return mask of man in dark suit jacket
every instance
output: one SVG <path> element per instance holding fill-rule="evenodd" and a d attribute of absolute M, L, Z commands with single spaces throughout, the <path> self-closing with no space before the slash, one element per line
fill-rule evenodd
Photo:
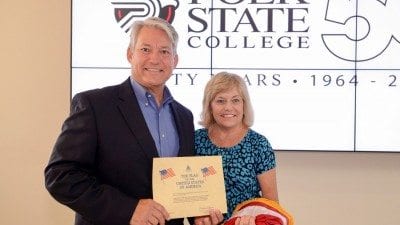
<path fill-rule="evenodd" d="M 122 84 L 84 92 L 75 95 L 72 101 L 70 115 L 63 124 L 62 131 L 57 140 L 45 171 L 45 186 L 56 200 L 76 211 L 75 225 L 165 225 L 183 225 L 183 219 L 169 220 L 167 212 L 164 207 L 152 199 L 152 161 L 154 157 L 173 156 L 189 156 L 194 154 L 194 131 L 192 112 L 173 99 L 165 84 L 178 62 L 176 51 L 178 36 L 173 27 L 165 21 L 158 18 L 149 18 L 143 21 L 136 21 L 132 27 L 131 40 L 127 53 L 127 57 L 132 67 L 132 75 Z M 161 132 L 156 126 L 160 124 L 169 128 Z M 212 220 L 214 224 L 223 220 L 214 216 Z M 159 119 L 158 124 L 152 120 Z"/>

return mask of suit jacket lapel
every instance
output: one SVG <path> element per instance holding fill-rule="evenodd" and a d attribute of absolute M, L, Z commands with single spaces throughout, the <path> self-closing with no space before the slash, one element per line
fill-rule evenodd
<path fill-rule="evenodd" d="M 157 150 L 154 142 L 149 130 L 147 126 L 134 92 L 132 89 L 130 82 L 130 78 L 129 78 L 120 85 L 119 94 L 119 101 L 118 106 L 129 127 L 133 134 L 137 139 L 137 140 L 142 147 L 147 156 L 151 159 L 158 156 Z"/>
<path fill-rule="evenodd" d="M 194 126 L 191 120 L 190 121 L 191 116 L 186 114 L 180 105 L 174 102 L 171 105 L 179 137 L 180 147 L 178 154 L 178 156 L 184 156 L 193 155 L 194 145 L 193 147 Z M 189 122 L 190 124 L 187 123 Z"/>

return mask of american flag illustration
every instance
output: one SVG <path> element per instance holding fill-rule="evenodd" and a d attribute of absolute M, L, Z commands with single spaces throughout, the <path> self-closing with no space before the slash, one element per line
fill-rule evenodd
<path fill-rule="evenodd" d="M 170 177 L 176 176 L 175 175 L 175 174 L 172 168 L 167 168 L 169 169 L 163 169 L 158 172 L 160 172 L 161 180 L 166 179 Z"/>
<path fill-rule="evenodd" d="M 212 167 L 214 166 L 208 166 L 210 167 L 205 167 L 201 169 L 201 171 L 203 175 L 203 177 L 204 177 L 216 174 L 216 172 L 214 168 Z"/>

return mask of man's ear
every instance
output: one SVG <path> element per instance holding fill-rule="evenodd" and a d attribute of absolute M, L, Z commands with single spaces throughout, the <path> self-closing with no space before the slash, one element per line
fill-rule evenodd
<path fill-rule="evenodd" d="M 179 58 L 177 54 L 175 54 L 174 59 L 174 67 L 175 69 L 178 63 L 179 59 Z"/>
<path fill-rule="evenodd" d="M 130 64 L 133 57 L 133 54 L 131 50 L 131 47 L 129 47 L 128 46 L 126 56 L 129 63 L 130 61 Z"/>

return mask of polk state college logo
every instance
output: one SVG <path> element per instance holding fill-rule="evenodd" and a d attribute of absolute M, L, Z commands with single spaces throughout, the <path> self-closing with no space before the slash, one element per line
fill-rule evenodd
<path fill-rule="evenodd" d="M 114 15 L 116 20 L 119 25 L 125 32 L 129 32 L 131 24 L 138 19 L 143 19 L 148 17 L 155 16 L 164 19 L 170 23 L 172 23 L 174 19 L 175 15 L 175 11 L 179 5 L 179 0 L 116 0 L 111 2 L 114 8 Z"/>

